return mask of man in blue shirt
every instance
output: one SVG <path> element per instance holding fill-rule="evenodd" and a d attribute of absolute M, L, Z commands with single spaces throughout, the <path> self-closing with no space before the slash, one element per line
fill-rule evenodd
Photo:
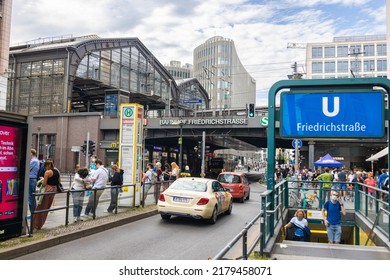
<path fill-rule="evenodd" d="M 337 191 L 331 191 L 331 199 L 325 202 L 322 211 L 323 220 L 327 230 L 328 238 L 328 243 L 340 243 L 342 230 L 341 225 L 341 214 L 346 215 L 346 211 L 341 199 Z"/>
<path fill-rule="evenodd" d="M 383 189 L 385 180 L 387 179 L 385 178 L 388 178 L 387 170 L 385 169 L 381 169 L 381 173 L 378 178 L 378 187 L 381 189 Z"/>
<path fill-rule="evenodd" d="M 35 149 L 31 149 L 30 153 L 31 153 L 30 167 L 29 182 L 29 193 L 28 200 L 30 212 L 32 212 L 36 207 L 36 201 L 32 194 L 36 192 L 37 179 L 39 170 L 39 161 L 37 157 L 36 158 L 37 153 Z"/>

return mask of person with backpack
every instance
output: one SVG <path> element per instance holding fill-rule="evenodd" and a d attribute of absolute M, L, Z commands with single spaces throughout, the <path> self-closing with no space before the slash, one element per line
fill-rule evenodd
<path fill-rule="evenodd" d="M 142 181 L 143 189 L 143 199 L 141 203 L 143 205 L 144 205 L 147 195 L 150 189 L 155 181 L 157 176 L 155 172 L 153 172 L 153 165 L 150 163 L 148 163 L 147 166 L 147 170 L 143 175 Z"/>
<path fill-rule="evenodd" d="M 290 222 L 285 225 L 285 227 L 286 233 L 289 228 L 293 228 L 294 229 L 294 233 L 292 239 L 292 240 L 299 241 L 306 241 L 306 242 L 310 241 L 310 230 L 308 227 L 308 222 L 306 218 L 305 217 L 305 213 L 303 209 L 298 209 L 295 214 L 293 218 L 290 221 Z"/>
<path fill-rule="evenodd" d="M 338 192 L 332 190 L 331 195 L 331 199 L 325 202 L 322 211 L 323 220 L 326 227 L 328 238 L 328 243 L 332 244 L 336 243 L 336 244 L 340 243 L 341 239 L 342 230 L 341 223 L 341 214 L 346 215 L 346 210 L 343 204 Z"/>
<path fill-rule="evenodd" d="M 116 165 L 112 165 L 112 172 L 111 185 L 112 187 L 114 186 L 118 187 L 123 185 L 123 176 L 124 170 L 119 168 L 120 167 Z M 108 213 L 112 213 L 113 211 L 117 206 L 117 201 L 118 193 L 122 191 L 122 188 L 115 188 L 111 188 L 111 200 L 108 208 L 104 212 Z"/>
<path fill-rule="evenodd" d="M 98 158 L 95 162 L 97 169 L 93 174 L 91 180 L 93 184 L 92 190 L 93 190 L 90 196 L 86 207 L 84 216 L 86 217 L 90 215 L 90 214 L 95 215 L 99 200 L 101 195 L 102 195 L 107 183 L 109 180 L 109 176 L 108 172 L 103 165 L 102 161 Z M 93 192 L 96 192 L 96 201 L 95 198 L 95 193 Z"/>
<path fill-rule="evenodd" d="M 37 153 L 35 149 L 31 149 L 30 153 L 31 155 L 30 165 L 29 182 L 29 190 L 28 201 L 30 212 L 34 211 L 36 207 L 36 201 L 34 197 L 33 198 L 33 193 L 35 193 L 38 179 L 39 165 L 39 161 L 37 157 Z M 1 192 L 0 195 L 1 197 Z"/>

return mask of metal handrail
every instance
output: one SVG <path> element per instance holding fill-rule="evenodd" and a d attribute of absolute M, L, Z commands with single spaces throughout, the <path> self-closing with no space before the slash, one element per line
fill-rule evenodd
<path fill-rule="evenodd" d="M 379 217 L 381 212 L 383 212 L 389 216 L 390 216 L 390 212 L 383 208 L 381 206 L 377 214 L 374 222 L 372 228 L 371 228 L 366 241 L 365 246 L 367 246 L 367 245 L 369 241 L 369 240 L 373 240 L 372 234 L 379 221 Z"/>
<path fill-rule="evenodd" d="M 255 216 L 241 231 L 241 232 L 234 237 L 216 256 L 211 259 L 217 260 L 221 260 L 230 249 L 239 241 L 242 236 L 243 240 L 243 255 L 237 258 L 238 259 L 242 259 L 247 260 L 249 254 L 252 252 L 256 245 L 259 241 L 261 237 L 261 232 L 260 234 L 255 240 L 248 250 L 247 245 L 247 234 L 250 228 L 254 225 L 256 221 L 260 219 L 263 214 L 263 212 L 261 212 Z"/>

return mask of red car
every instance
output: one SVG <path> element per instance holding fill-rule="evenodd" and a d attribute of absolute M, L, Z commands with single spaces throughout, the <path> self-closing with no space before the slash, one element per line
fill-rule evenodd
<path fill-rule="evenodd" d="M 239 199 L 243 204 L 244 200 L 249 200 L 250 194 L 250 185 L 244 173 L 234 172 L 223 172 L 218 175 L 218 176 L 217 180 L 220 182 L 223 187 L 230 190 L 231 195 L 235 198 Z"/>

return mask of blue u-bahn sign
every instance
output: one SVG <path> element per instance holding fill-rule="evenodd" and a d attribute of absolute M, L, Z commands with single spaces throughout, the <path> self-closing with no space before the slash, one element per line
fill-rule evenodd
<path fill-rule="evenodd" d="M 283 92 L 281 95 L 281 127 L 280 131 L 281 137 L 292 138 L 382 138 L 385 132 L 384 123 L 384 93 L 380 91 L 369 91 L 365 92 L 325 92 L 309 93 Z"/>

